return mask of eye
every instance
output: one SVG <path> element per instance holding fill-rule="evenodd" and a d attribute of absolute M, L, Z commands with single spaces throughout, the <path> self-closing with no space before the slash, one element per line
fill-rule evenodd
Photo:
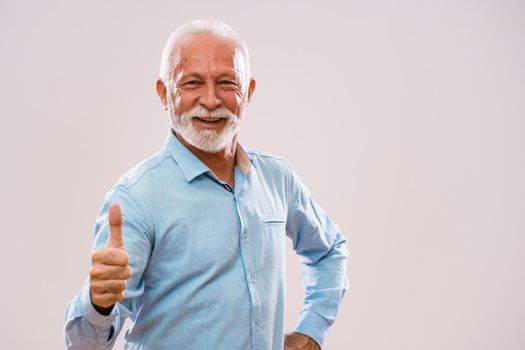
<path fill-rule="evenodd" d="M 198 86 L 196 85 L 200 84 L 200 82 L 196 80 L 192 80 L 187 82 L 186 82 L 182 85 L 189 86 Z"/>
<path fill-rule="evenodd" d="M 218 82 L 218 86 L 223 90 L 228 91 L 234 91 L 239 88 L 238 87 L 239 84 L 235 81 L 234 80 L 230 80 L 224 79 L 226 80 L 221 80 Z"/>

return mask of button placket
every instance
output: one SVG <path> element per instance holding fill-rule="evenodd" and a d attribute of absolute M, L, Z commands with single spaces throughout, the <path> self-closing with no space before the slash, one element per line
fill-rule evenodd
<path fill-rule="evenodd" d="M 239 197 L 239 194 L 234 192 L 234 199 L 236 203 L 238 213 L 241 221 L 240 242 L 241 255 L 245 269 L 247 284 L 249 290 L 252 307 L 252 322 L 253 340 L 254 344 L 258 344 L 261 342 L 260 335 L 260 317 L 259 313 L 260 304 L 258 292 L 256 284 L 256 276 L 254 267 L 249 256 L 253 247 L 248 239 L 248 234 L 247 221 L 242 209 L 242 201 Z M 254 349 L 260 349 L 260 346 L 255 346 Z"/>

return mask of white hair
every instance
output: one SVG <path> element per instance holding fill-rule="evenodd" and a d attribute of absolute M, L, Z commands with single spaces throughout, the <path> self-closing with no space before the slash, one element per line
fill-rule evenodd
<path fill-rule="evenodd" d="M 169 37 L 164 47 L 162 54 L 159 77 L 169 89 L 169 83 L 172 77 L 178 61 L 173 54 L 180 40 L 190 35 L 202 33 L 208 33 L 220 38 L 231 40 L 236 45 L 243 55 L 246 69 L 243 86 L 248 86 L 251 78 L 251 74 L 248 49 L 246 44 L 234 30 L 228 25 L 222 22 L 206 20 L 195 20 L 178 27 Z"/>

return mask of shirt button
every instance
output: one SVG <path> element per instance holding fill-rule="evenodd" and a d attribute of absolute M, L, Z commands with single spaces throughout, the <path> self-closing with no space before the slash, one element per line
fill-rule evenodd
<path fill-rule="evenodd" d="M 242 235 L 243 240 L 244 239 L 248 238 L 247 237 L 247 231 L 245 228 Z"/>
<path fill-rule="evenodd" d="M 254 323 L 253 327 L 256 331 L 258 328 L 258 324 L 256 323 Z"/>
<path fill-rule="evenodd" d="M 249 277 L 251 282 L 255 281 L 254 280 L 254 278 L 253 274 L 249 274 L 251 275 Z"/>

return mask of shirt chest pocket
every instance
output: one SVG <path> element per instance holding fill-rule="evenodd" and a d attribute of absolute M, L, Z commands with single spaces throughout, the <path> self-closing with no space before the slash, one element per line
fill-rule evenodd
<path fill-rule="evenodd" d="M 263 222 L 263 233 L 264 239 L 269 241 L 274 243 L 272 244 L 280 244 L 280 241 L 283 240 L 286 234 L 286 223 L 284 219 L 264 219 Z"/>
<path fill-rule="evenodd" d="M 285 220 L 281 219 L 267 219 L 263 221 L 264 232 L 267 234 L 284 234 L 285 232 Z"/>
<path fill-rule="evenodd" d="M 285 249 L 286 223 L 284 219 L 271 217 L 267 219 L 262 220 L 262 224 L 263 228 L 261 238 L 261 250 L 256 254 L 259 267 L 266 270 L 272 277 L 267 278 L 279 278 L 282 273 L 282 268 L 284 267 Z"/>

